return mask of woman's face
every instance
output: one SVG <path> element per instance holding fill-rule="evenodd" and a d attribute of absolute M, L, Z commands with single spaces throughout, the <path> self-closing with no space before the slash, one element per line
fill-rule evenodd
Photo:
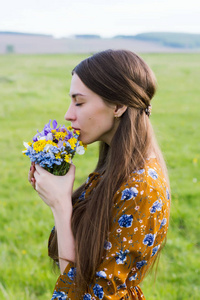
<path fill-rule="evenodd" d="M 109 105 L 104 102 L 101 97 L 92 91 L 88 88 L 84 84 L 80 79 L 76 73 L 72 77 L 71 85 L 70 89 L 71 103 L 65 115 L 65 119 L 71 122 L 71 126 L 75 129 L 80 130 L 80 139 L 84 144 L 88 144 L 92 143 L 96 141 L 103 141 L 109 145 L 115 132 L 117 128 L 117 123 L 114 118 L 116 107 L 115 105 Z"/>

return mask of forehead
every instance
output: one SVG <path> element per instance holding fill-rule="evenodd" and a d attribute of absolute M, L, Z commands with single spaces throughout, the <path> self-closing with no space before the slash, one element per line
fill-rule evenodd
<path fill-rule="evenodd" d="M 91 93 L 92 91 L 88 88 L 87 87 L 81 80 L 76 73 L 72 77 L 70 89 L 70 96 L 72 96 L 74 94 L 81 94 L 86 95 Z"/>

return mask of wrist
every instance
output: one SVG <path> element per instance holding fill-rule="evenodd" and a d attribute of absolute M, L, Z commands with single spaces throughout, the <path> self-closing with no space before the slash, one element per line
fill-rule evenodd
<path fill-rule="evenodd" d="M 66 199 L 64 203 L 55 205 L 52 207 L 51 208 L 52 212 L 54 216 L 54 218 L 61 218 L 65 217 L 63 218 L 69 217 L 71 218 L 73 208 L 72 206 L 71 199 Z"/>

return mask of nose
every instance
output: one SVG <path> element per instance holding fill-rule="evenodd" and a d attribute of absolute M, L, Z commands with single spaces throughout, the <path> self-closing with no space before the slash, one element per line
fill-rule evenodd
<path fill-rule="evenodd" d="M 74 107 L 73 109 L 73 104 L 71 103 L 66 113 L 64 118 L 66 119 L 64 120 L 70 121 L 74 121 L 76 119 L 75 114 Z"/>

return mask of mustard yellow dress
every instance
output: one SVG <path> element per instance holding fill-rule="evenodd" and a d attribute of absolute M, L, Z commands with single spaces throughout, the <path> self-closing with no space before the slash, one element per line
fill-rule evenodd
<path fill-rule="evenodd" d="M 153 158 L 147 160 L 144 168 L 131 173 L 128 180 L 124 183 L 116 193 L 114 197 L 112 220 L 108 240 L 104 242 L 105 255 L 100 266 L 96 271 L 96 277 L 89 287 L 82 299 L 87 300 L 97 299 L 116 300 L 121 299 L 144 300 L 145 298 L 139 285 L 143 279 L 152 262 L 156 256 L 167 233 L 169 220 L 170 202 L 170 196 L 168 187 L 157 159 Z M 76 287 L 73 281 L 76 271 L 74 264 L 69 263 L 65 270 L 64 274 L 59 276 L 51 300 L 75 299 L 75 291 Z M 79 200 L 83 202 L 86 195 L 94 188 L 100 179 L 99 173 L 91 173 L 88 178 L 85 185 L 85 189 Z M 50 236 L 50 241 L 54 232 L 53 230 Z"/>

